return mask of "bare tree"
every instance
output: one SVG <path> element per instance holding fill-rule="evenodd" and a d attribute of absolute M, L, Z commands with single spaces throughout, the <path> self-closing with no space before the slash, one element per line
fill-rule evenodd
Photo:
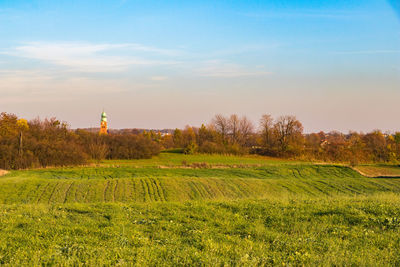
<path fill-rule="evenodd" d="M 227 118 L 220 114 L 217 114 L 212 121 L 212 124 L 217 132 L 220 133 L 224 142 L 226 141 L 226 137 L 228 133 L 229 129 L 229 121 Z"/>
<path fill-rule="evenodd" d="M 238 131 L 240 134 L 240 142 L 242 145 L 246 145 L 247 143 L 254 131 L 254 125 L 251 120 L 250 120 L 245 116 L 244 116 L 240 119 L 239 124 L 239 131 Z"/>
<path fill-rule="evenodd" d="M 301 123 L 297 120 L 295 116 L 290 116 L 286 115 L 288 116 L 283 116 L 279 117 L 274 126 L 274 127 L 280 147 L 281 152 L 286 152 L 288 148 L 290 143 L 293 142 L 299 141 L 300 138 L 302 138 L 303 127 Z"/>
<path fill-rule="evenodd" d="M 97 142 L 90 143 L 88 147 L 89 155 L 90 153 L 91 158 L 99 162 L 104 159 L 105 159 L 107 155 L 109 150 L 107 145 L 104 143 L 99 141 L 95 141 Z"/>
<path fill-rule="evenodd" d="M 263 114 L 260 120 L 260 133 L 262 138 L 263 144 L 266 147 L 268 147 L 272 145 L 273 125 L 274 120 L 273 120 L 272 116 L 268 114 Z"/>
<path fill-rule="evenodd" d="M 231 137 L 232 143 L 237 143 L 239 139 L 239 134 L 240 134 L 239 130 L 240 120 L 237 114 L 232 114 L 229 119 L 228 122 L 228 128 L 229 134 Z"/>

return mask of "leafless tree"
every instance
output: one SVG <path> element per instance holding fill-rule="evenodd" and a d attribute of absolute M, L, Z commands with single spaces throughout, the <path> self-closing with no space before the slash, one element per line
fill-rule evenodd
<path fill-rule="evenodd" d="M 246 145 L 247 144 L 249 139 L 253 133 L 254 131 L 254 125 L 251 120 L 250 120 L 245 116 L 244 116 L 240 119 L 239 124 L 239 130 L 241 143 L 242 145 Z"/>
<path fill-rule="evenodd" d="M 223 141 L 226 141 L 226 139 L 229 129 L 229 121 L 227 118 L 220 114 L 218 114 L 213 118 L 212 123 L 216 131 L 221 134 Z"/>
<path fill-rule="evenodd" d="M 99 142 L 94 142 L 89 144 L 88 149 L 90 155 L 92 159 L 99 161 L 103 160 L 107 156 L 108 150 L 109 150 L 107 145 L 105 143 Z"/>
<path fill-rule="evenodd" d="M 263 141 L 263 145 L 266 147 L 270 146 L 272 142 L 273 129 L 274 125 L 273 126 L 274 121 L 271 115 L 267 114 L 263 114 L 260 120 L 260 133 Z"/>
<path fill-rule="evenodd" d="M 228 128 L 229 134 L 231 137 L 232 143 L 237 143 L 239 139 L 239 130 L 240 120 L 237 114 L 232 114 L 229 119 L 228 122 Z"/>
<path fill-rule="evenodd" d="M 290 142 L 297 141 L 302 137 L 303 127 L 301 123 L 297 120 L 295 116 L 291 116 L 285 115 L 287 116 L 282 116 L 278 118 L 274 126 L 278 142 L 279 142 L 281 152 L 286 152 L 288 148 Z"/>

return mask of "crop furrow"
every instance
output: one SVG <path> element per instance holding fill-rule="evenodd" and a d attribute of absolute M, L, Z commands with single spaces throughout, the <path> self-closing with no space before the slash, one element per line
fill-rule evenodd
<path fill-rule="evenodd" d="M 205 185 L 203 181 L 201 180 L 202 181 L 198 181 L 198 183 L 196 185 L 200 194 L 202 198 L 209 198 L 209 196 L 207 190 L 205 189 Z"/>
<path fill-rule="evenodd" d="M 197 189 L 194 181 L 189 181 L 189 183 L 188 183 L 190 187 L 192 192 L 191 193 L 192 199 L 197 199 L 199 197 L 199 193 Z"/>
<path fill-rule="evenodd" d="M 135 179 L 131 179 L 132 189 L 131 195 L 129 196 L 131 196 L 130 199 L 136 201 L 138 200 L 139 188 L 136 187 L 136 184 L 137 180 Z"/>
<path fill-rule="evenodd" d="M 152 178 L 151 180 L 153 187 L 154 190 L 157 195 L 159 201 L 164 201 L 161 194 L 160 189 L 157 183 L 157 178 Z"/>
<path fill-rule="evenodd" d="M 37 198 L 37 202 L 38 204 L 45 193 L 46 191 L 47 193 L 47 188 L 49 187 L 50 183 L 47 183 L 42 192 L 39 196 L 38 200 Z"/>
<path fill-rule="evenodd" d="M 144 178 L 140 179 L 140 181 L 142 186 L 143 194 L 143 201 L 146 202 L 149 200 L 150 200 L 149 192 L 147 187 L 147 183 L 143 180 L 146 178 Z"/>
<path fill-rule="evenodd" d="M 148 194 L 150 198 L 150 201 L 156 201 L 156 196 L 152 186 L 152 183 L 150 181 L 151 178 L 146 178 L 144 179 L 147 186 Z"/>
<path fill-rule="evenodd" d="M 87 202 L 87 197 L 90 191 L 91 185 L 92 184 L 88 184 L 88 187 L 83 197 L 83 201 L 86 202 Z"/>
<path fill-rule="evenodd" d="M 53 189 L 48 200 L 48 205 L 50 203 L 53 196 L 55 192 L 57 187 L 58 187 L 59 183 L 57 182 L 53 188 Z"/>
<path fill-rule="evenodd" d="M 64 194 L 64 198 L 63 203 L 66 203 L 68 195 L 70 191 L 72 186 L 73 186 L 74 182 L 72 182 L 68 187 Z"/>
<path fill-rule="evenodd" d="M 164 183 L 162 182 L 160 181 L 162 180 L 157 180 L 161 193 L 163 201 L 167 201 L 166 195 L 167 196 Z"/>
<path fill-rule="evenodd" d="M 113 192 L 112 197 L 112 201 L 115 202 L 116 196 L 116 192 L 118 185 L 118 181 L 120 180 L 116 179 L 116 181 Z"/>
<path fill-rule="evenodd" d="M 106 197 L 107 191 L 109 187 L 110 181 L 107 181 L 107 182 L 104 188 L 103 193 L 103 201 L 106 202 Z"/>

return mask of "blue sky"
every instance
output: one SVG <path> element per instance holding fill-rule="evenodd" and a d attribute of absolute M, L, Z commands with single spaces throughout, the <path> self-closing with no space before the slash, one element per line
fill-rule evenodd
<path fill-rule="evenodd" d="M 84 127 L 97 126 L 103 107 L 108 112 L 111 128 L 166 128 L 183 127 L 187 124 L 198 126 L 209 121 L 215 113 L 247 115 L 255 122 L 265 113 L 275 115 L 294 114 L 302 121 L 307 131 L 351 130 L 366 131 L 378 128 L 391 131 L 400 130 L 398 103 L 400 99 L 400 15 L 398 2 L 394 0 L 333 1 L 93 1 L 0 1 L 0 110 L 14 113 L 27 118 L 55 116 L 70 123 L 72 127 Z"/>

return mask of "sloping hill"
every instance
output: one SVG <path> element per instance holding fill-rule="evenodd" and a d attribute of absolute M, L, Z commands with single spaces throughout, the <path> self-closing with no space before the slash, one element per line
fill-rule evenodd
<path fill-rule="evenodd" d="M 400 192 L 400 179 L 368 178 L 347 167 L 331 165 L 292 164 L 280 164 L 268 166 L 239 168 L 208 168 L 200 169 L 176 167 L 167 168 L 145 167 L 138 168 L 129 166 L 116 168 L 108 167 L 97 167 L 63 168 L 17 171 L 12 172 L 0 178 L 0 203 L 69 203 L 74 202 L 83 203 L 106 202 L 155 202 L 197 200 L 206 199 L 276 198 L 293 195 L 306 196 L 348 195 L 360 194 L 365 195 L 389 191 Z"/>

